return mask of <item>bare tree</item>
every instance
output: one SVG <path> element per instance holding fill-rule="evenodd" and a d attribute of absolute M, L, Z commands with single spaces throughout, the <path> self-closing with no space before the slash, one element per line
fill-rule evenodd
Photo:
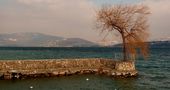
<path fill-rule="evenodd" d="M 138 49 L 139 49 L 141 54 L 145 57 L 148 55 L 148 50 L 147 43 L 145 43 L 149 35 L 148 33 L 148 29 L 147 18 L 148 14 L 150 14 L 149 9 L 147 6 L 141 5 L 116 5 L 114 6 L 105 6 L 98 10 L 96 15 L 97 23 L 97 28 L 101 30 L 102 32 L 106 31 L 110 33 L 110 32 L 117 31 L 119 32 L 122 38 L 123 46 L 123 58 L 124 60 L 131 59 L 135 59 L 138 53 Z"/>

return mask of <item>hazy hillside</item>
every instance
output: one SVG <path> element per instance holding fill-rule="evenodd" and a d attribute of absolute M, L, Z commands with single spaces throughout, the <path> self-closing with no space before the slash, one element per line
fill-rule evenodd
<path fill-rule="evenodd" d="M 168 40 L 166 41 L 153 41 L 147 42 L 150 48 L 170 48 L 170 41 Z M 115 44 L 117 45 L 113 45 L 113 47 L 122 47 L 122 44 Z"/>
<path fill-rule="evenodd" d="M 170 48 L 170 41 L 151 41 L 153 42 L 149 42 L 150 47 L 155 48 Z"/>
<path fill-rule="evenodd" d="M 12 34 L 0 34 L 0 46 L 16 46 L 21 47 L 19 46 L 28 47 L 85 47 L 98 46 L 98 45 L 94 43 L 83 39 L 77 38 L 66 38 L 55 36 L 47 35 L 39 33 L 14 33 Z"/>

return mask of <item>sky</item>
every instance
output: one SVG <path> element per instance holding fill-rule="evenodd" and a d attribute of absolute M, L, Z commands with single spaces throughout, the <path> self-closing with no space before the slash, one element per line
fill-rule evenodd
<path fill-rule="evenodd" d="M 56 36 L 60 36 L 68 38 L 80 38 L 95 42 L 100 42 L 103 38 L 99 31 L 95 29 L 95 11 L 100 8 L 103 4 L 142 4 L 146 5 L 150 8 L 151 14 L 149 17 L 150 33 L 150 40 L 153 40 L 161 38 L 170 37 L 170 0 L 0 0 L 0 34 L 7 33 L 29 32 L 35 32 L 47 34 Z M 113 41 L 117 41 L 116 37 L 112 37 Z"/>

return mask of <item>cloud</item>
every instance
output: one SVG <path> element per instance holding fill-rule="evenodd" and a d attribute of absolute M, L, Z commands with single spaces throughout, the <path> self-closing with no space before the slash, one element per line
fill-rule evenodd
<path fill-rule="evenodd" d="M 150 27 L 151 37 L 152 39 L 163 38 L 161 37 L 166 37 L 170 36 L 170 1 L 168 0 L 145 0 L 141 3 L 148 5 L 150 9 L 151 13 L 149 20 Z"/>
<path fill-rule="evenodd" d="M 95 17 L 94 18 L 96 8 L 100 4 L 94 4 L 98 1 L 92 0 L 14 0 L 12 4 L 12 0 L 10 5 L 3 5 L 3 8 L 0 7 L 0 27 L 1 33 L 25 32 L 37 32 L 54 35 L 58 36 L 71 37 L 78 37 L 93 41 L 98 41 L 102 39 L 102 37 L 99 37 L 99 32 L 95 30 L 92 29 L 94 29 L 94 25 Z M 140 4 L 141 3 L 145 4 L 149 6 L 152 14 L 150 15 L 149 20 L 151 36 L 151 39 L 170 36 L 170 29 L 169 31 L 170 22 L 169 18 L 170 14 L 170 1 L 168 0 L 141 0 Z"/>
<path fill-rule="evenodd" d="M 87 0 L 15 0 L 17 1 L 17 5 L 15 6 L 11 6 L 8 10 L 6 9 L 2 10 L 1 16 L 2 20 L 0 22 L 1 31 L 1 33 L 18 32 L 38 32 L 55 35 L 57 36 L 72 37 L 79 37 L 93 41 L 95 41 L 98 37 L 98 32 L 97 34 L 95 30 L 93 30 L 94 21 L 94 17 L 95 13 L 94 14 L 95 5 L 91 2 Z"/>

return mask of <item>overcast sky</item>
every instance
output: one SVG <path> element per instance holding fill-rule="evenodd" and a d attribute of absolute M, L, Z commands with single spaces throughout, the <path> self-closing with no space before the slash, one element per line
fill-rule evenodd
<path fill-rule="evenodd" d="M 150 31 L 151 35 L 150 38 L 153 39 L 161 38 L 166 37 L 170 37 L 170 0 L 0 0 L 0 33 L 6 33 L 27 32 L 38 32 L 57 36 L 68 37 L 66 38 L 75 37 L 81 38 L 95 42 L 99 42 L 102 38 L 103 37 L 99 35 L 100 31 L 94 30 L 95 14 L 95 10 L 97 10 L 103 4 L 118 4 L 122 3 L 127 4 L 138 4 L 140 3 L 148 5 L 152 14 L 149 17 Z"/>

